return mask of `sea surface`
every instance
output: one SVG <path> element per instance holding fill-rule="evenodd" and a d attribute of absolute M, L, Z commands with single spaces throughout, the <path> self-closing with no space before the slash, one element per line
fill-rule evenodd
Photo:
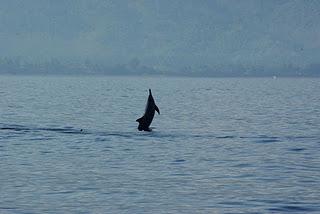
<path fill-rule="evenodd" d="M 243 213 L 320 213 L 320 78 L 204 78 L 84 76 L 80 77 L 64 76 L 0 76 L 0 214 L 63 213 Z M 143 115 L 149 88 L 153 90 L 153 95 L 162 115 L 156 114 L 152 124 L 153 132 L 139 132 L 135 120 Z"/>

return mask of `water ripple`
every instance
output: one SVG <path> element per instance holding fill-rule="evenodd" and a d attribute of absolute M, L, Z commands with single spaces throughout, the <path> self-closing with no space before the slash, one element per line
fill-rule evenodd
<path fill-rule="evenodd" d="M 301 206 L 287 205 L 282 206 L 268 209 L 269 211 L 284 212 L 312 212 L 319 211 L 319 209 L 315 209 L 311 207 Z"/>

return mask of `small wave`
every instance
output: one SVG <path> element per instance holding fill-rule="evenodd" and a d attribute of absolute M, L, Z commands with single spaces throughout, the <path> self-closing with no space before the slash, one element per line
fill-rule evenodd
<path fill-rule="evenodd" d="M 0 210 L 17 210 L 17 208 L 15 207 L 0 207 Z"/>
<path fill-rule="evenodd" d="M 87 132 L 83 129 L 77 129 L 72 127 L 56 128 L 37 127 L 34 127 L 30 126 L 30 127 L 19 125 L 6 125 L 2 127 L 0 127 L 0 130 L 6 131 L 23 132 L 37 132 L 42 131 L 53 132 L 57 132 L 67 134 L 86 134 L 89 132 Z"/>
<path fill-rule="evenodd" d="M 96 191 L 100 189 L 95 187 L 94 187 L 82 186 L 84 187 L 79 187 L 78 190 L 83 191 Z"/>
<path fill-rule="evenodd" d="M 48 192 L 47 195 L 61 195 L 59 194 L 63 195 L 68 194 L 72 194 L 76 192 L 72 190 L 67 190 L 65 191 L 60 191 Z"/>
<path fill-rule="evenodd" d="M 178 159 L 174 160 L 174 163 L 182 163 L 186 161 L 185 159 Z"/>
<path fill-rule="evenodd" d="M 254 142 L 259 143 L 271 143 L 280 142 L 280 140 L 279 139 L 275 139 L 271 138 L 272 139 L 268 138 L 270 139 L 261 139 Z"/>
<path fill-rule="evenodd" d="M 68 128 L 40 128 L 37 130 L 41 131 L 45 131 L 56 132 L 67 134 L 88 134 L 87 132 L 82 129 Z"/>
<path fill-rule="evenodd" d="M 18 132 L 19 131 L 26 131 L 31 130 L 29 128 L 21 126 L 14 126 L 10 127 L 1 127 L 0 130 L 16 131 Z"/>
<path fill-rule="evenodd" d="M 289 149 L 289 151 L 298 152 L 300 152 L 306 150 L 305 148 L 291 148 L 293 149 Z"/>
<path fill-rule="evenodd" d="M 311 207 L 299 206 L 289 205 L 285 205 L 287 206 L 282 206 L 274 208 L 270 208 L 269 210 L 271 211 L 282 212 L 308 212 L 319 211 Z"/>
<path fill-rule="evenodd" d="M 215 138 L 220 139 L 232 139 L 236 137 L 234 136 L 218 136 Z"/>
<path fill-rule="evenodd" d="M 225 202 L 221 202 L 218 204 L 227 205 L 234 205 L 239 206 L 237 205 L 241 205 L 245 204 L 241 201 L 223 201 Z"/>
<path fill-rule="evenodd" d="M 165 131 L 153 131 L 151 132 L 143 133 L 140 135 L 139 133 L 139 136 L 147 137 L 152 138 L 167 139 L 171 140 L 188 139 L 209 139 L 216 138 L 218 139 L 219 137 L 211 133 L 191 133 L 187 131 L 183 132 Z M 222 136 L 221 138 L 229 138 L 229 136 Z"/>
<path fill-rule="evenodd" d="M 44 155 L 53 153 L 55 152 L 49 151 L 40 151 L 40 153 Z"/>
<path fill-rule="evenodd" d="M 237 164 L 232 167 L 239 168 L 244 168 L 253 167 L 252 164 L 246 163 L 240 163 L 242 164 Z"/>
<path fill-rule="evenodd" d="M 95 132 L 92 132 L 90 133 L 96 135 L 101 136 L 95 139 L 98 141 L 102 141 L 102 140 L 103 139 L 103 142 L 104 141 L 108 140 L 104 137 L 113 137 L 130 138 L 134 138 L 133 137 L 138 135 L 134 134 L 134 132 L 128 132 L 112 131 L 99 131 Z M 102 139 L 101 137 L 102 137 L 103 137 Z"/>
<path fill-rule="evenodd" d="M 45 141 L 53 139 L 50 137 L 39 137 L 37 138 L 33 138 L 25 139 L 28 141 Z"/>
<path fill-rule="evenodd" d="M 281 139 L 279 137 L 273 136 L 261 135 L 257 135 L 259 136 L 242 136 L 238 138 L 242 139 L 246 139 L 251 140 L 256 143 L 272 143 L 281 142 Z"/>

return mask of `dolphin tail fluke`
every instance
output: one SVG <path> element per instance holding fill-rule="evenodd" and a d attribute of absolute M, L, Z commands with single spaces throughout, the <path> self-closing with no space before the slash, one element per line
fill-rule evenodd
<path fill-rule="evenodd" d="M 155 109 L 158 113 L 160 116 L 160 110 L 159 109 L 155 104 Z"/>
<path fill-rule="evenodd" d="M 143 123 L 144 125 L 143 119 L 144 121 L 144 116 L 142 116 L 142 117 L 136 120 L 136 122 L 140 123 L 139 124 L 138 129 L 140 131 L 144 130 L 144 126 Z"/>

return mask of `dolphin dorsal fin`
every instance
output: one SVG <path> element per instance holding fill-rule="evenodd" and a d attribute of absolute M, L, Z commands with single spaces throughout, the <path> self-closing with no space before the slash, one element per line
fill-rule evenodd
<path fill-rule="evenodd" d="M 152 95 L 151 89 L 149 89 L 149 95 Z"/>

